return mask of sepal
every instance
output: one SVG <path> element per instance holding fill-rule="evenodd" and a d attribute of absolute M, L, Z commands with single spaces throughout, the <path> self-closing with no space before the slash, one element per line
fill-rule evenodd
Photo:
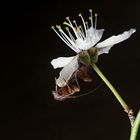
<path fill-rule="evenodd" d="M 84 64 L 85 65 L 90 65 L 90 57 L 88 51 L 81 51 L 79 54 L 79 59 L 80 63 Z"/>

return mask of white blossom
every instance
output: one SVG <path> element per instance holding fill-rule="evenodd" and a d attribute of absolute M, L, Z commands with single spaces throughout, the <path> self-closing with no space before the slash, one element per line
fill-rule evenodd
<path fill-rule="evenodd" d="M 98 29 L 96 28 L 97 24 L 97 14 L 95 14 L 95 20 L 93 24 L 93 21 L 92 11 L 91 9 L 89 10 L 90 14 L 89 20 L 90 18 L 90 23 L 84 21 L 82 14 L 79 14 L 80 19 L 81 17 L 82 25 L 78 26 L 78 25 L 75 20 L 71 21 L 69 17 L 66 17 L 67 22 L 66 20 L 64 23 L 66 25 L 66 29 L 67 33 L 64 32 L 60 25 L 56 25 L 56 29 L 53 25 L 52 28 L 56 33 L 71 49 L 77 53 L 77 55 L 76 56 L 68 57 L 60 57 L 52 60 L 51 63 L 52 64 L 54 68 L 63 68 L 60 72 L 59 76 L 56 80 L 56 84 L 60 87 L 64 87 L 65 86 L 72 75 L 78 68 L 78 58 L 79 54 L 81 51 L 90 49 L 92 47 L 96 47 L 98 51 L 98 55 L 105 53 L 108 53 L 112 46 L 125 40 L 129 38 L 136 30 L 136 29 L 131 28 L 130 30 L 126 31 L 121 34 L 117 35 L 114 35 L 107 39 L 99 43 L 97 43 L 101 40 L 104 30 L 105 29 Z M 94 23 L 94 27 L 93 25 Z"/>

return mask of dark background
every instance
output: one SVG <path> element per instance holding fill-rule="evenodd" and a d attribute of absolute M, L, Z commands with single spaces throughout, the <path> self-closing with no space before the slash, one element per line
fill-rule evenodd
<path fill-rule="evenodd" d="M 107 38 L 115 34 L 119 34 L 131 28 L 136 28 L 137 32 L 130 38 L 128 40 L 114 46 L 108 55 L 102 55 L 99 59 L 98 65 L 102 71 L 119 92 L 124 99 L 134 110 L 136 115 L 140 107 L 140 54 L 139 56 L 140 49 L 139 45 L 140 35 L 139 28 L 140 30 L 140 4 L 139 0 L 128 1 L 116 0 L 112 1 L 90 0 L 82 1 L 78 0 L 72 1 L 68 0 L 63 2 L 62 0 L 58 1 L 53 0 L 49 1 L 5 1 L 0 3 L 0 20 L 1 24 L 0 29 L 1 36 L 0 41 L 1 78 L 0 99 L 0 114 L 1 118 L 0 131 L 0 140 L 47 140 L 45 139 L 53 140 L 94 140 L 92 139 L 101 140 L 128 140 L 130 133 L 130 125 L 126 114 L 107 86 L 104 84 L 96 91 L 92 94 L 71 100 L 61 102 L 54 100 L 51 92 L 55 87 L 54 77 L 58 75 L 58 71 L 53 69 L 53 68 L 50 64 L 51 59 L 61 56 L 70 56 L 76 54 L 64 44 L 50 28 L 52 25 L 61 24 L 67 15 L 76 19 L 79 12 L 82 12 L 87 20 L 89 14 L 88 9 L 91 8 L 99 14 L 97 27 L 106 29 L 103 38 L 103 39 Z M 90 91 L 100 81 L 99 77 L 95 73 L 95 79 L 97 79 L 90 88 Z M 85 85 L 83 92 L 89 91 Z M 140 135 L 139 133 L 138 139 L 140 139 Z"/>

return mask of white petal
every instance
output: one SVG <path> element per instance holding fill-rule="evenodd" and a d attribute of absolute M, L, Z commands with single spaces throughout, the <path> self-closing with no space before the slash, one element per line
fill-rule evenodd
<path fill-rule="evenodd" d="M 115 35 L 97 44 L 96 47 L 99 48 L 110 46 L 114 45 L 123 41 L 129 38 L 136 30 L 137 29 L 131 29 L 128 31 L 126 31 L 121 34 L 120 34 L 116 36 Z"/>
<path fill-rule="evenodd" d="M 82 39 L 77 39 L 76 41 L 75 48 L 79 48 L 81 50 L 86 50 L 94 46 L 101 38 L 103 34 L 104 30 L 105 29 L 99 29 L 101 30 L 94 29 L 92 26 L 91 28 L 87 30 L 86 34 L 86 38 L 84 40 Z"/>
<path fill-rule="evenodd" d="M 79 55 L 77 55 L 74 57 L 73 58 L 60 72 L 59 77 L 60 78 L 56 79 L 56 84 L 60 87 L 64 87 L 67 83 L 69 79 L 70 79 L 72 75 L 78 68 L 78 59 Z"/>
<path fill-rule="evenodd" d="M 98 55 L 105 53 L 108 53 L 112 46 L 125 40 L 129 38 L 136 30 L 137 29 L 131 29 L 128 31 L 126 31 L 119 35 L 115 36 L 113 36 L 107 39 L 102 42 L 97 44 L 95 47 L 98 48 Z"/>
<path fill-rule="evenodd" d="M 101 48 L 97 48 L 98 50 L 98 55 L 106 53 L 104 54 L 107 54 L 113 45 L 111 46 L 109 46 Z"/>
<path fill-rule="evenodd" d="M 75 56 L 71 57 L 59 57 L 55 59 L 52 60 L 51 63 L 54 68 L 54 69 L 63 67 L 67 65 L 74 57 Z"/>
<path fill-rule="evenodd" d="M 88 30 L 87 31 L 87 41 L 90 42 L 91 42 L 91 44 L 90 48 L 94 46 L 95 44 L 101 40 L 104 30 L 105 29 L 98 29 L 100 30 L 95 29 L 92 27 Z M 89 49 L 89 48 L 88 47 L 88 49 Z"/>

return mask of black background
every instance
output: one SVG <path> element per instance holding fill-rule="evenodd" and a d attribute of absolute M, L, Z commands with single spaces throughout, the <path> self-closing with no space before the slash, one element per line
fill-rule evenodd
<path fill-rule="evenodd" d="M 87 19 L 89 14 L 88 9 L 92 8 L 96 12 L 99 14 L 97 27 L 106 29 L 103 38 L 103 39 L 107 38 L 115 34 L 119 34 L 131 28 L 136 28 L 137 32 L 130 38 L 128 40 L 114 46 L 108 55 L 102 55 L 99 59 L 98 65 L 102 71 L 119 92 L 124 99 L 134 110 L 135 114 L 137 113 L 140 107 L 140 54 L 139 56 L 140 49 L 139 45 L 140 35 L 139 28 L 140 30 L 140 4 L 139 0 L 128 1 L 116 0 L 112 1 L 90 0 L 82 1 L 78 0 L 72 1 L 53 1 L 43 1 L 5 1 L 0 3 L 0 20 L 1 24 L 0 29 L 1 36 L 0 40 L 1 74 L 0 108 L 1 124 L 0 139 L 3 140 L 47 140 L 79 140 L 103 140 L 128 140 L 130 133 L 130 125 L 126 114 L 116 99 L 106 85 L 104 84 L 96 91 L 92 94 L 71 100 L 61 102 L 54 100 L 51 91 L 55 88 L 54 77 L 59 73 L 50 65 L 50 61 L 55 58 L 61 56 L 71 56 L 76 54 L 66 46 L 50 28 L 52 25 L 61 24 L 67 15 L 76 19 L 79 12 L 81 12 Z M 95 79 L 99 80 L 97 74 Z M 88 90 L 84 87 L 85 92 Z M 139 133 L 138 139 L 140 139 L 140 135 Z"/>

